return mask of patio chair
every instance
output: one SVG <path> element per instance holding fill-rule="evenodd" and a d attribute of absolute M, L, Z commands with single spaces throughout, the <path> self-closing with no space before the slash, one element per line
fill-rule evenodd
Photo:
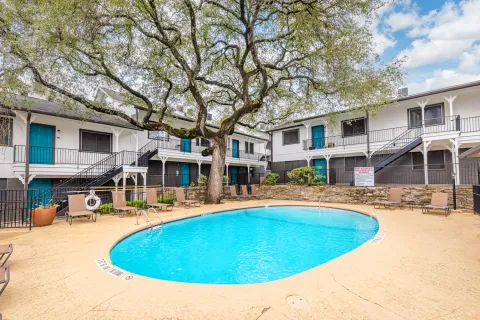
<path fill-rule="evenodd" d="M 249 198 L 246 196 L 242 195 L 238 195 L 236 190 L 236 186 L 232 185 L 230 187 L 229 185 L 230 194 L 229 198 L 231 199 L 235 199 L 239 200 Z"/>
<path fill-rule="evenodd" d="M 119 214 L 119 217 L 123 218 L 126 212 L 127 213 L 132 212 L 136 213 L 137 209 L 136 207 L 128 206 L 127 205 L 124 191 L 112 191 L 113 207 L 114 212 Z"/>
<path fill-rule="evenodd" d="M 250 198 L 255 197 L 253 196 L 248 193 L 248 189 L 246 185 L 241 185 L 242 196 L 246 198 Z"/>
<path fill-rule="evenodd" d="M 193 205 L 198 207 L 200 206 L 200 202 L 196 200 L 186 200 L 184 190 L 183 188 L 177 188 L 175 189 L 176 195 L 176 201 L 179 203 L 184 205 L 185 207 L 190 208 L 192 204 Z"/>
<path fill-rule="evenodd" d="M 422 212 L 423 214 L 428 213 L 431 209 L 436 210 L 434 209 L 440 210 L 444 210 L 446 217 L 451 211 L 451 210 L 448 204 L 448 193 L 433 193 L 432 196 L 430 205 L 426 205 L 422 207 Z"/>
<path fill-rule="evenodd" d="M 7 286 L 10 280 L 10 271 L 9 266 L 5 266 L 0 268 L 0 285 L 2 285 L 2 287 L 0 290 L 0 294 L 1 296 L 3 292 Z"/>
<path fill-rule="evenodd" d="M 11 244 L 7 244 L 9 245 L 0 245 L 0 263 L 6 254 L 6 257 L 1 264 L 1 267 L 3 267 L 13 252 L 13 245 Z"/>
<path fill-rule="evenodd" d="M 96 222 L 96 214 L 86 208 L 85 197 L 83 194 L 77 194 L 73 195 L 68 195 L 68 210 L 65 215 L 65 219 L 72 225 L 73 217 L 86 216 L 89 220 L 91 217 L 93 222 Z"/>
<path fill-rule="evenodd" d="M 251 195 L 259 199 L 264 199 L 267 197 L 263 194 L 260 194 L 257 192 L 256 185 L 253 185 L 252 183 L 251 188 Z"/>
<path fill-rule="evenodd" d="M 388 208 L 393 209 L 395 207 L 402 207 L 402 199 L 403 189 L 401 188 L 390 188 L 389 193 L 388 200 L 384 201 L 375 201 L 374 203 L 374 207 L 375 209 L 379 209 L 383 206 L 385 208 L 390 207 Z"/>
<path fill-rule="evenodd" d="M 163 207 L 167 211 L 172 211 L 173 209 L 173 204 L 161 203 L 158 202 L 157 193 L 156 189 L 154 188 L 148 188 L 147 191 L 147 205 L 148 207 L 152 207 L 159 208 L 161 211 Z M 170 208 L 170 210 L 167 209 Z"/>

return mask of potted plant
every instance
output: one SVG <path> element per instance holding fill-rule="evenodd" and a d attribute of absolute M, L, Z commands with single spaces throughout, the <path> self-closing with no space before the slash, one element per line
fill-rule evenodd
<path fill-rule="evenodd" d="M 49 203 L 45 205 L 40 205 L 36 208 L 30 211 L 32 222 L 32 224 L 36 227 L 41 227 L 51 225 L 56 215 L 57 208 L 59 205 L 57 204 Z"/>

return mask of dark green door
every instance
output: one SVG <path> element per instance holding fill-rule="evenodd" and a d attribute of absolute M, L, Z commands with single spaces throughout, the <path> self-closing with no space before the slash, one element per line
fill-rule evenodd
<path fill-rule="evenodd" d="M 232 158 L 239 158 L 239 141 L 234 139 L 232 141 Z"/>
<path fill-rule="evenodd" d="M 234 185 L 238 184 L 238 167 L 231 167 L 231 184 Z"/>
<path fill-rule="evenodd" d="M 312 127 L 312 147 L 315 149 L 319 149 L 324 147 L 324 126 L 322 125 L 320 126 L 316 126 Z"/>
<path fill-rule="evenodd" d="M 180 163 L 180 185 L 183 186 L 189 186 L 190 182 L 190 163 Z"/>
<path fill-rule="evenodd" d="M 31 124 L 30 129 L 30 163 L 35 164 L 53 164 L 53 160 L 54 148 L 53 149 L 55 131 L 54 127 L 46 125 L 36 124 Z"/>
<path fill-rule="evenodd" d="M 181 141 L 181 150 L 182 152 L 186 152 L 190 153 L 191 151 L 191 141 L 190 139 L 182 138 Z"/>
<path fill-rule="evenodd" d="M 29 189 L 32 189 L 39 190 L 30 195 L 36 200 L 37 197 L 41 196 L 41 198 L 37 199 L 40 201 L 35 205 L 42 204 L 40 205 L 45 205 L 49 203 L 51 198 L 51 188 L 52 186 L 51 179 L 47 178 L 33 178 L 29 184 Z"/>
<path fill-rule="evenodd" d="M 321 182 L 326 183 L 327 181 L 326 177 L 327 175 L 326 164 L 326 160 L 324 159 L 314 159 L 313 163 L 315 172 L 318 175 L 322 176 L 321 181 Z"/>

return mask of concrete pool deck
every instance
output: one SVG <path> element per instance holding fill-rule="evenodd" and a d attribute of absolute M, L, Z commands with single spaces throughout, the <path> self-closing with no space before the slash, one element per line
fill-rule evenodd
<path fill-rule="evenodd" d="M 375 210 L 379 217 L 380 231 L 386 237 L 378 244 L 368 242 L 351 252 L 318 267 L 285 279 L 267 283 L 251 285 L 202 285 L 170 282 L 138 276 L 129 281 L 114 277 L 97 267 L 95 260 L 99 258 L 109 258 L 109 251 L 116 241 L 133 231 L 146 226 L 144 220 L 140 219 L 140 226 L 135 226 L 135 217 L 100 216 L 95 224 L 86 219 L 76 219 L 71 227 L 61 219 L 48 227 L 34 229 L 30 232 L 22 230 L 0 231 L 0 244 L 13 242 L 14 252 L 8 263 L 11 269 L 11 281 L 0 299 L 0 310 L 4 319 L 186 319 L 237 319 L 260 320 L 317 319 L 480 319 L 480 217 L 467 213 L 453 213 L 447 217 L 439 213 L 421 214 L 420 210 Z M 248 201 L 229 201 L 221 205 L 187 209 L 177 208 L 162 215 L 168 221 L 208 212 L 260 205 L 317 205 L 313 203 L 273 200 L 252 200 Z M 329 206 L 373 213 L 373 206 L 329 204 Z M 290 300 L 296 301 L 295 306 L 286 302 Z M 300 302 L 295 296 L 303 297 Z"/>

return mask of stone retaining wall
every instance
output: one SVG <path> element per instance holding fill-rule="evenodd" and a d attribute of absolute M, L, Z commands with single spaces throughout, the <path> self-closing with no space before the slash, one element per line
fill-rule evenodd
<path fill-rule="evenodd" d="M 265 185 L 259 187 L 259 193 L 265 194 L 267 198 L 283 200 L 301 200 L 318 201 L 321 195 L 324 195 L 323 201 L 335 203 L 371 204 L 375 201 L 381 201 L 387 199 L 390 187 L 385 187 L 381 186 L 375 187 L 330 186 L 310 186 L 300 185 L 284 184 L 282 185 L 269 186 Z M 420 186 L 401 186 L 403 189 L 403 201 L 414 201 L 415 206 L 421 206 L 430 203 L 432 192 L 440 192 L 449 193 L 449 203 L 453 203 L 452 198 L 452 187 Z M 457 209 L 469 211 L 473 211 L 473 196 L 472 187 L 457 187 Z"/>

